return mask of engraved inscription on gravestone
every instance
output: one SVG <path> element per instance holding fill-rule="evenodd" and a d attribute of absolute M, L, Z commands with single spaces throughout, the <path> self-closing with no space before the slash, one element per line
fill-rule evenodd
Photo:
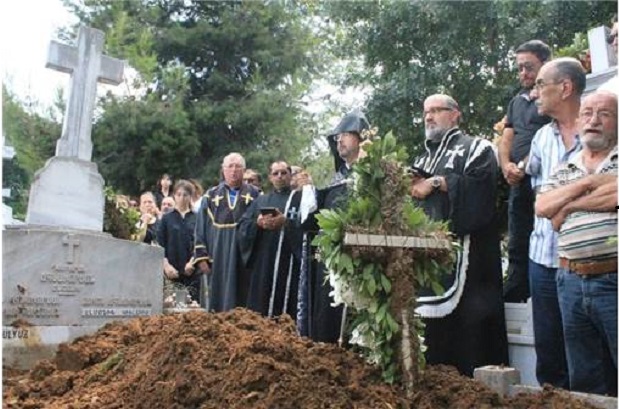
<path fill-rule="evenodd" d="M 95 284 L 95 278 L 92 274 L 87 274 L 84 265 L 80 264 L 80 242 L 76 239 L 74 234 L 67 234 L 62 240 L 63 246 L 65 246 L 65 255 L 64 264 L 53 264 L 51 268 L 51 272 L 43 272 L 41 275 L 41 283 L 51 283 L 51 292 L 63 296 L 73 296 L 80 292 L 84 286 Z"/>
<path fill-rule="evenodd" d="M 160 271 L 163 256 L 159 248 L 152 257 L 153 248 L 95 233 L 40 229 L 35 232 L 31 229 L 5 231 L 3 269 L 9 274 L 3 274 L 3 315 L 5 325 L 19 319 L 25 320 L 31 325 L 97 325 L 117 319 L 151 315 L 161 312 L 162 293 L 160 281 L 153 272 Z M 10 235 L 12 239 L 6 240 L 6 235 Z"/>
<path fill-rule="evenodd" d="M 29 337 L 29 329 L 25 328 L 3 327 L 2 334 L 3 339 L 9 340 L 14 339 L 28 339 Z"/>
<path fill-rule="evenodd" d="M 20 295 L 10 297 L 8 301 L 8 305 L 4 305 L 3 310 L 3 319 L 8 319 L 25 318 L 23 319 L 38 318 L 57 318 L 61 315 L 59 309 L 60 303 L 60 299 L 56 297 L 34 296 L 24 296 Z"/>

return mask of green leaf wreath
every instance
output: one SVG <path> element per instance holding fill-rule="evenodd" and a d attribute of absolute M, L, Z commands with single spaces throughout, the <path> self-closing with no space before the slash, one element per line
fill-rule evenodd
<path fill-rule="evenodd" d="M 416 302 L 415 288 L 431 288 L 438 294 L 445 292 L 438 281 L 442 274 L 451 274 L 455 255 L 453 242 L 447 249 L 414 248 L 344 245 L 345 233 L 356 233 L 395 236 L 415 236 L 442 240 L 450 238 L 446 223 L 431 221 L 420 208 L 414 204 L 409 192 L 411 182 L 406 165 L 408 156 L 404 148 L 398 146 L 392 133 L 377 139 L 375 128 L 365 135 L 373 142 L 362 147 L 367 154 L 354 165 L 349 197 L 344 207 L 333 210 L 322 210 L 317 217 L 322 232 L 313 241 L 318 247 L 320 257 L 329 271 L 329 281 L 333 288 L 332 294 L 336 304 L 346 303 L 352 314 L 350 343 L 357 346 L 369 362 L 379 365 L 387 382 L 404 381 L 409 388 L 425 363 L 423 356 L 423 323 L 414 313 Z"/>

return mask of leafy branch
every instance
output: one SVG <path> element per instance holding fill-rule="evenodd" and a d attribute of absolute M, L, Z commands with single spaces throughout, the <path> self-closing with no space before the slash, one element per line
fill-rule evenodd
<path fill-rule="evenodd" d="M 346 303 L 354 312 L 350 343 L 358 346 L 368 361 L 379 366 L 386 381 L 392 383 L 401 379 L 409 386 L 425 363 L 423 356 L 423 322 L 414 312 L 416 300 L 415 289 L 422 287 L 431 288 L 437 293 L 445 292 L 439 282 L 440 275 L 450 273 L 455 254 L 450 250 L 442 249 L 347 245 L 343 242 L 346 233 L 354 233 L 393 236 L 411 236 L 442 239 L 448 238 L 447 224 L 430 220 L 421 209 L 415 205 L 408 192 L 411 181 L 404 164 L 409 159 L 406 150 L 398 145 L 390 132 L 382 138 L 375 138 L 372 144 L 362 147 L 367 154 L 353 167 L 352 190 L 345 208 L 324 210 L 317 216 L 322 233 L 313 240 L 319 249 L 319 255 L 329 271 L 329 280 L 333 290 L 332 294 L 336 304 Z"/>

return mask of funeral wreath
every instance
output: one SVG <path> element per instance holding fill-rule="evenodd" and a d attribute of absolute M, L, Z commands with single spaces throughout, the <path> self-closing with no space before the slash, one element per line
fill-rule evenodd
<path fill-rule="evenodd" d="M 381 138 L 377 137 L 375 128 L 366 135 L 373 143 L 363 146 L 366 154 L 354 165 L 346 204 L 335 210 L 322 210 L 317 217 L 322 232 L 313 241 L 318 246 L 319 256 L 329 271 L 328 279 L 333 289 L 332 295 L 336 304 L 344 303 L 350 312 L 349 342 L 359 348 L 368 361 L 379 366 L 386 382 L 402 381 L 409 391 L 419 371 L 425 364 L 423 356 L 423 323 L 415 313 L 416 288 L 430 288 L 439 295 L 444 291 L 439 282 L 441 274 L 451 274 L 456 244 L 452 243 L 445 223 L 431 221 L 413 201 L 409 193 L 411 181 L 406 164 L 408 157 L 405 149 L 397 145 L 395 137 L 390 133 Z M 400 243 L 421 239 L 428 243 L 441 242 L 448 245 L 415 247 L 405 245 L 364 245 L 363 240 L 353 245 L 347 244 L 346 235 L 360 237 L 383 235 L 386 240 L 398 236 Z"/>

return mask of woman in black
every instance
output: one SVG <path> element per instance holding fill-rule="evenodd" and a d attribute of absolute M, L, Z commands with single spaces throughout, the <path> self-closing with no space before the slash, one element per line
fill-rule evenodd
<path fill-rule="evenodd" d="M 191 211 L 191 200 L 193 193 L 193 186 L 189 181 L 179 180 L 174 187 L 175 208 L 161 218 L 157 238 L 158 242 L 164 249 L 164 275 L 171 280 L 186 286 L 193 300 L 200 303 L 200 273 L 193 268 L 191 260 L 194 244 L 194 233 L 196 221 L 196 214 Z"/>
<path fill-rule="evenodd" d="M 173 196 L 172 185 L 172 178 L 166 173 L 164 173 L 157 182 L 156 191 L 154 192 L 157 208 L 161 209 L 162 200 L 166 197 Z"/>

